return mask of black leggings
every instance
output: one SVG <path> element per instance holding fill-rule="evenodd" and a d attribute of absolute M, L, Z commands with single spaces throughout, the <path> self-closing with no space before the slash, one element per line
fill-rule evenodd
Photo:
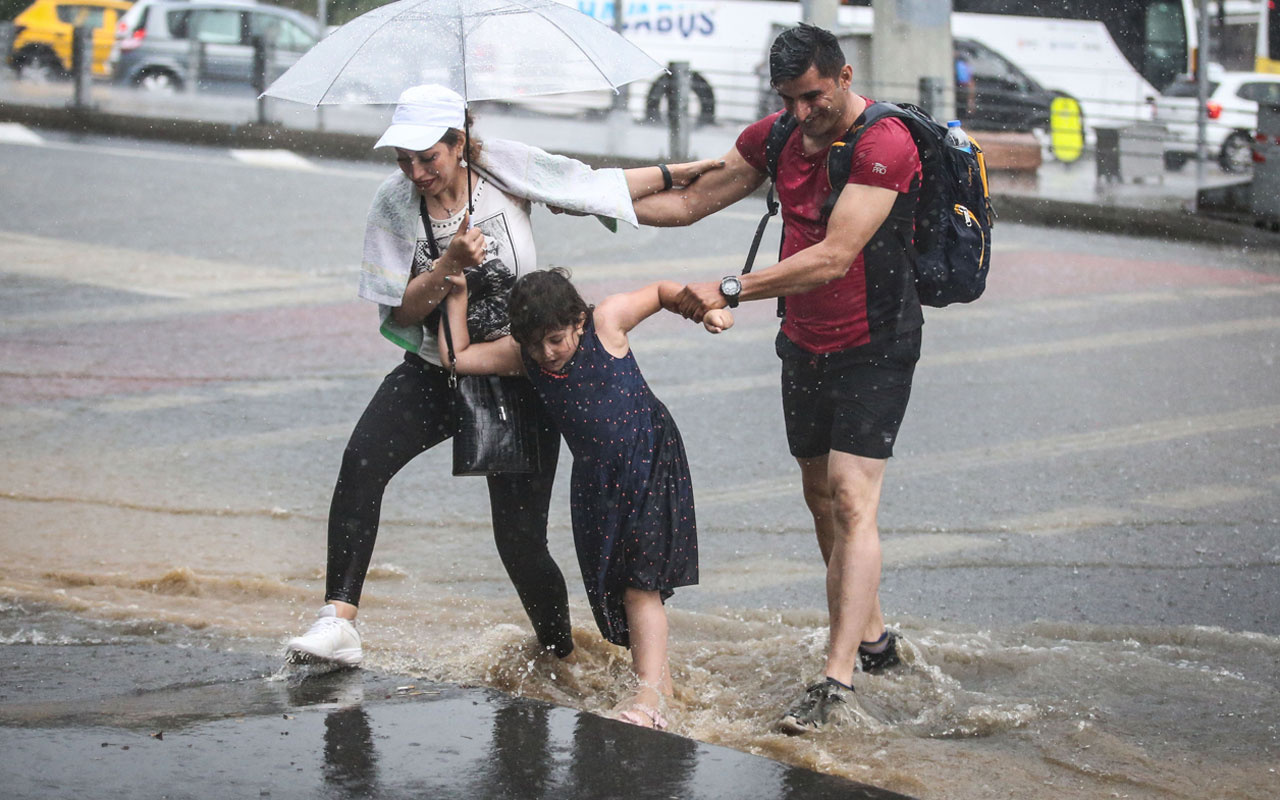
<path fill-rule="evenodd" d="M 453 392 L 448 385 L 448 372 L 408 353 L 403 363 L 387 375 L 354 429 L 344 453 L 329 515 L 326 599 L 358 605 L 378 531 L 382 494 L 391 478 L 414 457 L 450 437 L 453 425 Z M 549 505 L 559 451 L 559 434 L 542 413 L 540 473 L 487 477 L 494 535 L 499 554 L 541 644 L 563 657 L 573 650 L 564 577 L 548 551 L 546 531 Z"/>

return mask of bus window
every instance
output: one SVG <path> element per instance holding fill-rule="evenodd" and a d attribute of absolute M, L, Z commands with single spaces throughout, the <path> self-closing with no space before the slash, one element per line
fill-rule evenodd
<path fill-rule="evenodd" d="M 1259 28 L 1259 38 L 1255 70 L 1261 72 L 1280 73 L 1280 4 L 1275 0 L 1265 0 L 1262 9 L 1263 18 Z"/>
<path fill-rule="evenodd" d="M 1189 27 L 1195 23 L 1192 0 L 953 0 L 953 11 L 1053 19 L 1097 21 L 1104 24 L 1118 49 L 1135 69 L 1159 91 L 1190 68 L 1190 44 Z"/>
<path fill-rule="evenodd" d="M 1179 2 L 1153 2 L 1147 5 L 1144 24 L 1145 32 L 1144 75 L 1158 90 L 1166 87 L 1187 70 L 1188 37 L 1185 24 L 1182 20 Z"/>

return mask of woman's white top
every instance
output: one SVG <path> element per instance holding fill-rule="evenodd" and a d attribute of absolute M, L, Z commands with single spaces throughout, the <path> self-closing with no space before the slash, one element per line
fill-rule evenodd
<path fill-rule="evenodd" d="M 625 177 L 619 169 L 595 170 L 575 160 L 549 154 L 523 144 L 501 140 L 485 141 L 472 195 L 472 227 L 479 227 L 486 237 L 486 265 L 496 259 L 516 277 L 538 267 L 530 217 L 531 200 L 549 203 L 571 210 L 636 224 Z M 423 325 L 399 326 L 391 318 L 391 308 L 400 306 L 407 284 L 414 274 L 415 254 L 425 236 L 416 188 L 399 170 L 381 183 L 368 214 L 358 296 L 379 304 L 382 333 L 394 343 L 439 366 L 436 330 L 426 331 Z M 465 214 L 465 209 L 448 220 L 431 220 L 440 253 L 446 249 Z"/>

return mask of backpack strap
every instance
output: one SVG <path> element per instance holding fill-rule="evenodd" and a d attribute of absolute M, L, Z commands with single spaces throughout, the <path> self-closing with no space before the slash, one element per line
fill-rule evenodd
<path fill-rule="evenodd" d="M 862 135 L 875 123 L 882 119 L 893 117 L 903 119 L 909 116 L 900 106 L 886 102 L 875 102 L 867 106 L 851 127 L 842 140 L 832 144 L 828 152 L 827 166 L 829 183 L 831 191 L 819 214 L 824 221 L 828 219 L 841 192 L 848 181 L 855 148 Z"/>
<path fill-rule="evenodd" d="M 751 271 L 764 230 L 770 218 L 778 214 L 779 205 L 775 197 L 774 185 L 776 181 L 778 165 L 781 150 L 799 123 L 791 113 L 784 112 L 775 119 L 766 138 L 765 145 L 766 166 L 770 184 L 766 197 L 767 210 L 759 222 L 741 274 L 746 274 Z"/>

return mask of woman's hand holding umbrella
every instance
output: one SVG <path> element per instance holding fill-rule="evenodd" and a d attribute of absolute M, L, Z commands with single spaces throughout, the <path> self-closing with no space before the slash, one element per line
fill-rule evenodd
<path fill-rule="evenodd" d="M 484 264 L 486 243 L 481 229 L 470 229 L 469 212 L 466 212 L 457 232 L 436 264 L 437 269 L 443 270 L 445 278 L 460 275 L 464 268 Z"/>
<path fill-rule="evenodd" d="M 400 305 L 392 309 L 393 318 L 399 325 L 413 325 L 423 322 L 450 291 L 449 279 L 463 274 L 465 268 L 483 264 L 485 256 L 485 238 L 480 229 L 470 229 L 469 212 L 464 217 L 457 232 L 446 249 L 428 270 L 424 270 L 411 280 L 406 288 Z"/>

